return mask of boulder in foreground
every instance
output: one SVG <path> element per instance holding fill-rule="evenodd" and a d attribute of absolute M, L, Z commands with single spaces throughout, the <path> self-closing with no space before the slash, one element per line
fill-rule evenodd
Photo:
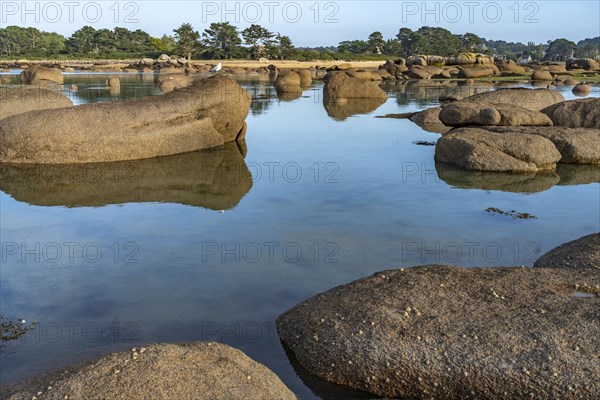
<path fill-rule="evenodd" d="M 526 135 L 512 132 L 498 133 L 476 128 L 458 128 L 444 135 L 437 141 L 435 151 L 435 160 L 472 170 L 489 171 L 533 172 L 548 170 L 555 170 L 557 162 L 561 159 L 561 155 L 552 142 L 544 137 L 536 135 Z"/>
<path fill-rule="evenodd" d="M 0 121 L 0 162 L 55 164 L 101 162 L 139 159 L 183 153 L 222 145 L 226 142 L 236 140 L 245 127 L 245 121 L 252 97 L 234 81 L 226 77 L 218 75 L 203 80 L 190 87 L 176 90 L 166 94 L 110 103 L 98 103 L 69 108 L 33 111 L 12 116 Z"/>
<path fill-rule="evenodd" d="M 82 367 L 64 371 L 64 376 L 54 380 L 51 390 L 47 390 L 48 382 L 31 381 L 5 398 L 12 400 L 31 399 L 39 390 L 44 393 L 39 398 L 60 400 L 65 399 L 183 399 L 195 400 L 206 399 L 228 399 L 235 400 L 245 398 L 270 400 L 275 399 L 284 399 L 295 400 L 296 396 L 289 390 L 273 372 L 266 367 L 254 361 L 238 350 L 223 344 L 204 342 L 174 344 L 156 344 L 146 347 L 143 352 L 131 351 L 110 354 Z"/>
<path fill-rule="evenodd" d="M 541 268 L 586 268 L 600 270 L 600 233 L 594 233 L 563 244 L 551 250 L 543 255 L 535 262 L 534 267 Z"/>
<path fill-rule="evenodd" d="M 535 398 L 541 400 L 595 398 L 600 388 L 600 271 L 591 269 L 481 268 L 470 269 L 451 266 L 430 265 L 405 269 L 384 271 L 317 295 L 287 311 L 277 319 L 279 336 L 305 368 L 325 380 L 367 391 L 388 398 L 410 398 L 448 400 L 477 398 L 483 400 Z M 577 292 L 585 292 L 587 297 L 578 296 Z"/>

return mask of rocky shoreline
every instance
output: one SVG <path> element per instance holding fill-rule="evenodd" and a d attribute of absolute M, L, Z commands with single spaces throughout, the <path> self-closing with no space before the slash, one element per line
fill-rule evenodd
<path fill-rule="evenodd" d="M 381 272 L 317 295 L 297 305 L 276 319 L 280 337 L 303 367 L 325 380 L 363 390 L 388 398 L 485 399 L 567 399 L 594 398 L 600 391 L 600 274 L 589 260 L 593 257 L 597 263 L 599 234 L 594 234 L 562 246 L 558 256 L 551 255 L 555 250 L 540 258 L 535 268 L 514 267 L 470 268 L 442 265 L 429 265 Z M 567 253 L 581 261 L 575 269 L 560 261 Z"/>
<path fill-rule="evenodd" d="M 600 390 L 600 274 L 599 265 L 600 233 L 594 233 L 555 248 L 538 259 L 533 268 L 515 267 L 464 268 L 446 265 L 427 265 L 383 271 L 317 295 L 297 305 L 277 318 L 278 333 L 286 349 L 302 367 L 323 380 L 388 398 L 485 399 L 568 399 L 593 398 Z M 30 399 L 178 398 L 183 399 L 296 399 L 295 395 L 267 368 L 227 345 L 207 342 L 155 344 L 115 353 L 30 380 L 0 388 L 0 398 L 13 400 Z"/>

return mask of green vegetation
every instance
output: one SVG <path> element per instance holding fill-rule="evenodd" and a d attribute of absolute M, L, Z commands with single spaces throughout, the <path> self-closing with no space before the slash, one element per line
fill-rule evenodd
<path fill-rule="evenodd" d="M 380 31 L 373 32 L 364 40 L 348 40 L 340 42 L 337 46 L 310 48 L 295 48 L 289 36 L 273 32 L 255 23 L 240 31 L 237 27 L 228 22 L 212 23 L 200 33 L 191 24 L 185 23 L 173 31 L 173 36 L 164 35 L 160 38 L 153 37 L 141 30 L 132 31 L 125 28 L 101 29 L 85 26 L 66 38 L 56 33 L 44 32 L 34 28 L 23 28 L 15 26 L 0 28 L 0 58 L 57 58 L 62 59 L 85 58 L 127 58 L 156 57 L 162 53 L 175 54 L 191 59 L 258 59 L 262 57 L 270 59 L 293 59 L 301 61 L 327 60 L 380 60 L 422 54 L 445 56 L 453 56 L 463 52 L 475 52 L 511 59 L 530 59 L 540 61 L 563 61 L 570 57 L 599 58 L 600 37 L 586 39 L 577 43 L 561 38 L 540 45 L 531 42 L 527 44 L 488 40 L 471 33 L 457 35 L 443 28 L 425 26 L 415 31 L 402 27 L 394 38 L 385 38 Z"/>
<path fill-rule="evenodd" d="M 29 331 L 33 329 L 36 322 L 34 321 L 30 326 L 26 326 L 25 321 L 19 320 L 16 322 L 8 319 L 4 317 L 0 316 L 0 320 L 1 338 L 0 347 L 4 346 L 4 342 L 14 340 L 24 335 Z"/>
<path fill-rule="evenodd" d="M 497 208 L 492 207 L 488 207 L 485 211 L 489 213 L 495 213 L 500 215 L 509 216 L 513 218 L 514 219 L 537 219 L 537 217 L 528 213 L 521 213 L 514 210 L 506 211 L 501 210 Z"/>

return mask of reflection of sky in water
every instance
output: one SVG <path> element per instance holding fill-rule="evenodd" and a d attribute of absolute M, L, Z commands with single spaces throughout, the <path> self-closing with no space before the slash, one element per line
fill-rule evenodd
<path fill-rule="evenodd" d="M 434 141 L 440 136 L 424 131 L 407 120 L 373 118 L 378 115 L 411 111 L 432 105 L 444 89 L 391 91 L 389 101 L 370 114 L 350 117 L 340 122 L 328 117 L 321 100 L 320 82 L 298 100 L 279 103 L 270 87 L 243 84 L 263 97 L 254 102 L 248 121 L 246 166 L 255 178 L 251 189 L 232 210 L 216 211 L 174 202 L 161 203 L 149 197 L 142 186 L 126 204 L 114 205 L 108 188 L 104 205 L 77 208 L 35 206 L 12 198 L 10 193 L 0 193 L 3 242 L 25 243 L 30 247 L 55 242 L 97 243 L 103 250 L 98 263 L 87 262 L 79 252 L 71 262 L 65 254 L 57 264 L 11 256 L 1 265 L 1 314 L 39 321 L 41 329 L 51 323 L 78 323 L 78 334 L 70 341 L 65 332 L 57 343 L 34 339 L 12 345 L 0 360 L 3 383 L 112 350 L 132 347 L 140 342 L 115 341 L 111 321 L 119 321 L 121 340 L 130 334 L 134 322 L 140 330 L 132 336 L 142 342 L 221 339 L 211 334 L 215 324 L 258 323 L 264 335 L 254 344 L 248 332 L 224 339 L 274 370 L 301 398 L 311 398 L 311 392 L 295 374 L 277 339 L 268 339 L 276 316 L 311 295 L 383 269 L 437 262 L 453 263 L 466 266 L 532 265 L 534 249 L 544 252 L 557 245 L 600 229 L 599 184 L 591 182 L 598 169 L 559 169 L 560 178 L 532 177 L 543 182 L 537 190 L 519 190 L 519 184 L 500 176 L 498 187 L 482 187 L 477 177 L 446 171 L 439 180 L 433 160 L 434 147 L 413 145 L 414 140 Z M 485 213 L 487 207 L 531 213 L 539 219 L 522 221 Z M 89 322 L 103 324 L 103 339 L 85 341 L 80 329 Z M 230 253 L 223 263 L 219 255 L 206 255 L 216 245 L 234 249 L 239 244 L 242 257 L 238 263 Z M 138 93 L 156 94 L 152 81 L 132 79 Z M 122 263 L 129 250 L 122 247 L 131 241 L 137 245 L 136 264 Z M 80 87 L 97 85 L 104 77 L 83 78 L 77 83 Z M 264 243 L 277 242 L 272 262 Z M 256 256 L 254 242 L 263 252 L 256 262 L 248 262 Z M 303 254 L 297 261 L 293 250 L 299 248 Z M 557 87 L 570 99 L 570 89 Z M 116 262 L 113 243 L 120 244 Z M 128 80 L 122 83 L 122 93 L 127 93 Z M 289 254 L 282 253 L 283 245 L 288 245 Z M 178 186 L 168 190 L 189 190 Z"/>

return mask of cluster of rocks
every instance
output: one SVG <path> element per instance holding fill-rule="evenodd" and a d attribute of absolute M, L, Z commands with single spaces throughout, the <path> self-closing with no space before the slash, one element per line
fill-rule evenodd
<path fill-rule="evenodd" d="M 14 99 L 21 94 L 13 94 L 8 98 L 16 105 L 22 104 L 23 111 L 33 108 L 44 108 L 15 114 L 0 120 L 0 162 L 46 164 L 84 163 L 141 159 L 182 153 L 220 146 L 229 141 L 241 140 L 245 137 L 246 127 L 245 121 L 251 101 L 251 95 L 230 78 L 220 75 L 204 79 L 191 86 L 158 96 L 153 96 L 110 103 L 94 103 L 73 107 L 60 97 L 56 104 L 64 107 L 53 108 L 50 104 L 38 101 L 32 93 L 30 102 L 23 102 L 22 98 Z"/>
<path fill-rule="evenodd" d="M 552 63 L 520 65 L 511 60 L 495 60 L 484 55 L 463 54 L 456 57 L 422 56 L 414 56 L 407 59 L 402 58 L 395 60 L 389 60 L 379 67 L 383 79 L 390 80 L 433 79 L 468 79 L 510 76 L 529 76 L 532 82 L 560 82 L 566 84 L 576 85 L 580 82 L 573 81 L 570 74 L 579 73 L 599 72 L 600 68 L 595 60 L 588 59 L 571 61 L 581 61 L 578 64 L 574 62 L 565 64 Z M 579 88 L 575 90 L 585 96 L 585 88 Z M 576 65 L 585 65 L 586 69 L 574 68 Z"/>
<path fill-rule="evenodd" d="M 437 131 L 445 133 L 436 143 L 435 160 L 471 170 L 503 172 L 521 172 L 554 171 L 558 163 L 599 165 L 600 161 L 600 99 L 595 98 L 566 101 L 558 92 L 547 89 L 519 89 L 502 89 L 478 94 L 455 101 L 448 101 L 437 107 L 418 113 L 410 118 L 416 123 L 439 127 Z"/>
<path fill-rule="evenodd" d="M 518 267 L 466 268 L 444 265 L 430 265 L 384 271 L 317 295 L 295 306 L 276 320 L 280 337 L 303 367 L 324 380 L 366 391 L 387 398 L 484 399 L 504 399 L 531 398 L 544 400 L 594 398 L 600 390 L 600 235 L 596 233 L 559 247 L 540 258 L 533 268 Z"/>

